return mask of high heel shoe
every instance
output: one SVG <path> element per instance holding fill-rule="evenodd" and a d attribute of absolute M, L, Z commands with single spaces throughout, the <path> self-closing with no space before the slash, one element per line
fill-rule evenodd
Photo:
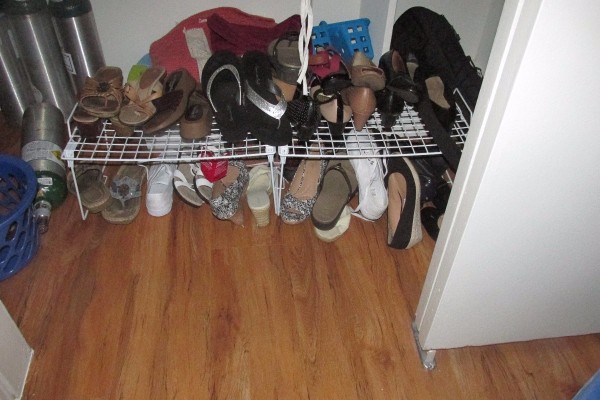
<path fill-rule="evenodd" d="M 386 87 L 390 90 L 399 94 L 402 99 L 411 104 L 419 101 L 419 95 L 417 86 L 410 76 L 403 59 L 398 51 L 392 49 L 382 55 L 379 61 L 379 67 L 384 71 L 386 78 Z"/>
<path fill-rule="evenodd" d="M 384 71 L 376 66 L 366 54 L 360 51 L 356 51 L 353 57 L 352 64 L 350 70 L 351 79 L 354 86 L 365 86 L 370 88 L 374 91 L 382 90 L 386 84 Z"/>
<path fill-rule="evenodd" d="M 224 220 L 230 219 L 234 222 L 239 223 L 232 219 L 238 212 L 241 198 L 249 182 L 249 172 L 245 164 L 242 160 L 230 160 L 228 163 L 228 168 L 226 176 L 213 184 L 212 193 L 212 197 L 209 203 L 213 214 L 217 219 Z"/>
<path fill-rule="evenodd" d="M 304 221 L 310 216 L 318 195 L 319 188 L 326 168 L 328 163 L 326 159 L 303 159 L 298 167 L 287 192 L 284 196 L 281 205 L 281 209 L 280 216 L 283 222 L 289 224 L 297 224 Z"/>
<path fill-rule="evenodd" d="M 346 125 L 350 120 L 352 116 L 352 110 L 349 104 L 344 103 L 340 90 L 329 91 L 318 86 L 313 86 L 311 89 L 311 95 L 319 104 L 320 113 L 327 122 L 331 135 L 335 137 L 342 136 Z"/>
<path fill-rule="evenodd" d="M 390 247 L 398 249 L 407 249 L 413 246 L 422 240 L 422 233 L 420 209 L 420 184 L 418 175 L 416 170 L 409 159 L 402 157 L 390 157 L 387 164 L 388 170 L 384 180 L 388 191 L 388 235 L 387 242 Z"/>
<path fill-rule="evenodd" d="M 379 111 L 382 125 L 385 131 L 390 131 L 396 122 L 397 119 L 401 114 L 404 109 L 405 103 L 398 93 L 393 91 L 386 87 L 382 90 L 375 93 L 377 109 Z"/>
<path fill-rule="evenodd" d="M 352 86 L 342 91 L 342 99 L 345 104 L 349 104 L 352 111 L 352 117 L 354 122 L 355 130 L 358 131 L 362 130 L 367 121 L 376 109 L 376 98 L 372 89 L 368 87 L 362 87 Z"/>

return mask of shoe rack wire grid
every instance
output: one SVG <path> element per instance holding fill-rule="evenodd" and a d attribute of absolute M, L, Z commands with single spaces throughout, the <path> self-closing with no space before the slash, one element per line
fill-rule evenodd
<path fill-rule="evenodd" d="M 109 120 L 104 120 L 100 134 L 93 139 L 82 137 L 72 118 L 77 104 L 68 119 L 69 139 L 61 155 L 74 176 L 75 163 L 114 164 L 134 163 L 139 164 L 168 162 L 173 163 L 184 163 L 223 159 L 256 159 L 266 158 L 271 169 L 275 212 L 279 216 L 281 195 L 285 185 L 282 170 L 288 158 L 375 158 L 432 156 L 442 154 L 413 107 L 407 104 L 391 130 L 384 130 L 380 115 L 377 111 L 369 118 L 362 131 L 356 131 L 353 119 L 347 124 L 342 135 L 337 136 L 331 135 L 326 121 L 322 120 L 310 140 L 302 142 L 295 131 L 289 145 L 276 147 L 264 144 L 249 134 L 239 142 L 231 143 L 224 141 L 215 120 L 212 125 L 211 133 L 202 139 L 186 140 L 180 137 L 178 124 L 156 134 L 149 135 L 136 128 L 131 135 L 120 135 Z M 457 115 L 451 133 L 451 137 L 461 149 L 466 140 L 472 113 L 460 92 L 456 90 Z M 87 212 L 82 205 L 77 181 L 73 180 L 83 220 L 87 218 Z M 347 149 L 352 149 L 350 156 Z M 279 182 L 274 178 L 279 175 Z"/>

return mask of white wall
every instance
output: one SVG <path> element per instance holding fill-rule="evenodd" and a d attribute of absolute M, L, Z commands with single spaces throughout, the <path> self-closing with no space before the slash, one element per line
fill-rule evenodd
<path fill-rule="evenodd" d="M 20 398 L 23 391 L 33 352 L 24 339 L 2 302 L 0 302 L 0 400 L 11 400 Z"/>
<path fill-rule="evenodd" d="M 221 1 L 201 0 L 175 0 L 166 2 L 157 0 L 91 0 L 95 19 L 107 64 L 121 67 L 125 74 L 143 55 L 147 54 L 151 43 L 165 35 L 181 21 L 201 11 L 223 6 L 236 7 L 247 13 L 273 18 L 277 23 L 294 14 L 300 14 L 300 1 L 226 0 Z M 343 5 L 335 1 L 313 0 L 314 23 L 317 24 L 322 20 L 333 22 L 355 19 L 359 16 L 360 0 L 344 0 Z"/>
<path fill-rule="evenodd" d="M 488 68 L 459 169 L 418 307 L 416 320 L 421 344 L 426 350 L 517 341 L 600 332 L 600 223 L 600 186 L 597 179 L 600 129 L 597 122 L 597 95 L 600 90 L 600 81 L 595 64 L 587 61 L 600 59 L 600 49 L 598 45 L 600 4 L 595 0 L 507 0 L 498 33 L 499 40 L 494 43 Z M 513 24 L 507 9 L 514 11 L 518 23 Z"/>

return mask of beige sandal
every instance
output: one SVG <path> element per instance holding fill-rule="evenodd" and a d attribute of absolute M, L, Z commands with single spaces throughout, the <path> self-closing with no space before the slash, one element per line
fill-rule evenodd
<path fill-rule="evenodd" d="M 124 88 L 124 94 L 129 99 L 129 103 L 121 108 L 119 115 L 119 119 L 123 124 L 132 126 L 141 125 L 150 119 L 156 112 L 156 108 L 152 101 L 162 96 L 163 92 L 162 80 L 166 73 L 164 67 L 152 67 L 144 71 L 139 80 L 135 80 L 126 84 Z"/>

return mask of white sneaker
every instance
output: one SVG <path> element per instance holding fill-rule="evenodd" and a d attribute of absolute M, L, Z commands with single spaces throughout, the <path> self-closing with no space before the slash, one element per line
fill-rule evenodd
<path fill-rule="evenodd" d="M 176 163 L 162 163 L 152 165 L 148 171 L 148 186 L 146 198 L 146 207 L 149 214 L 156 217 L 164 216 L 171 211 L 173 200 L 173 179 L 174 173 L 177 167 Z"/>
<path fill-rule="evenodd" d="M 380 218 L 388 207 L 388 197 L 386 188 L 384 182 L 385 172 L 383 166 L 382 158 L 349 158 L 354 169 L 358 181 L 359 195 L 359 203 L 356 209 L 353 210 L 353 215 L 369 220 L 376 220 Z M 373 140 L 366 131 L 359 131 L 346 134 L 347 155 L 373 155 L 378 153 L 378 150 L 372 150 L 376 147 L 373 143 Z"/>

